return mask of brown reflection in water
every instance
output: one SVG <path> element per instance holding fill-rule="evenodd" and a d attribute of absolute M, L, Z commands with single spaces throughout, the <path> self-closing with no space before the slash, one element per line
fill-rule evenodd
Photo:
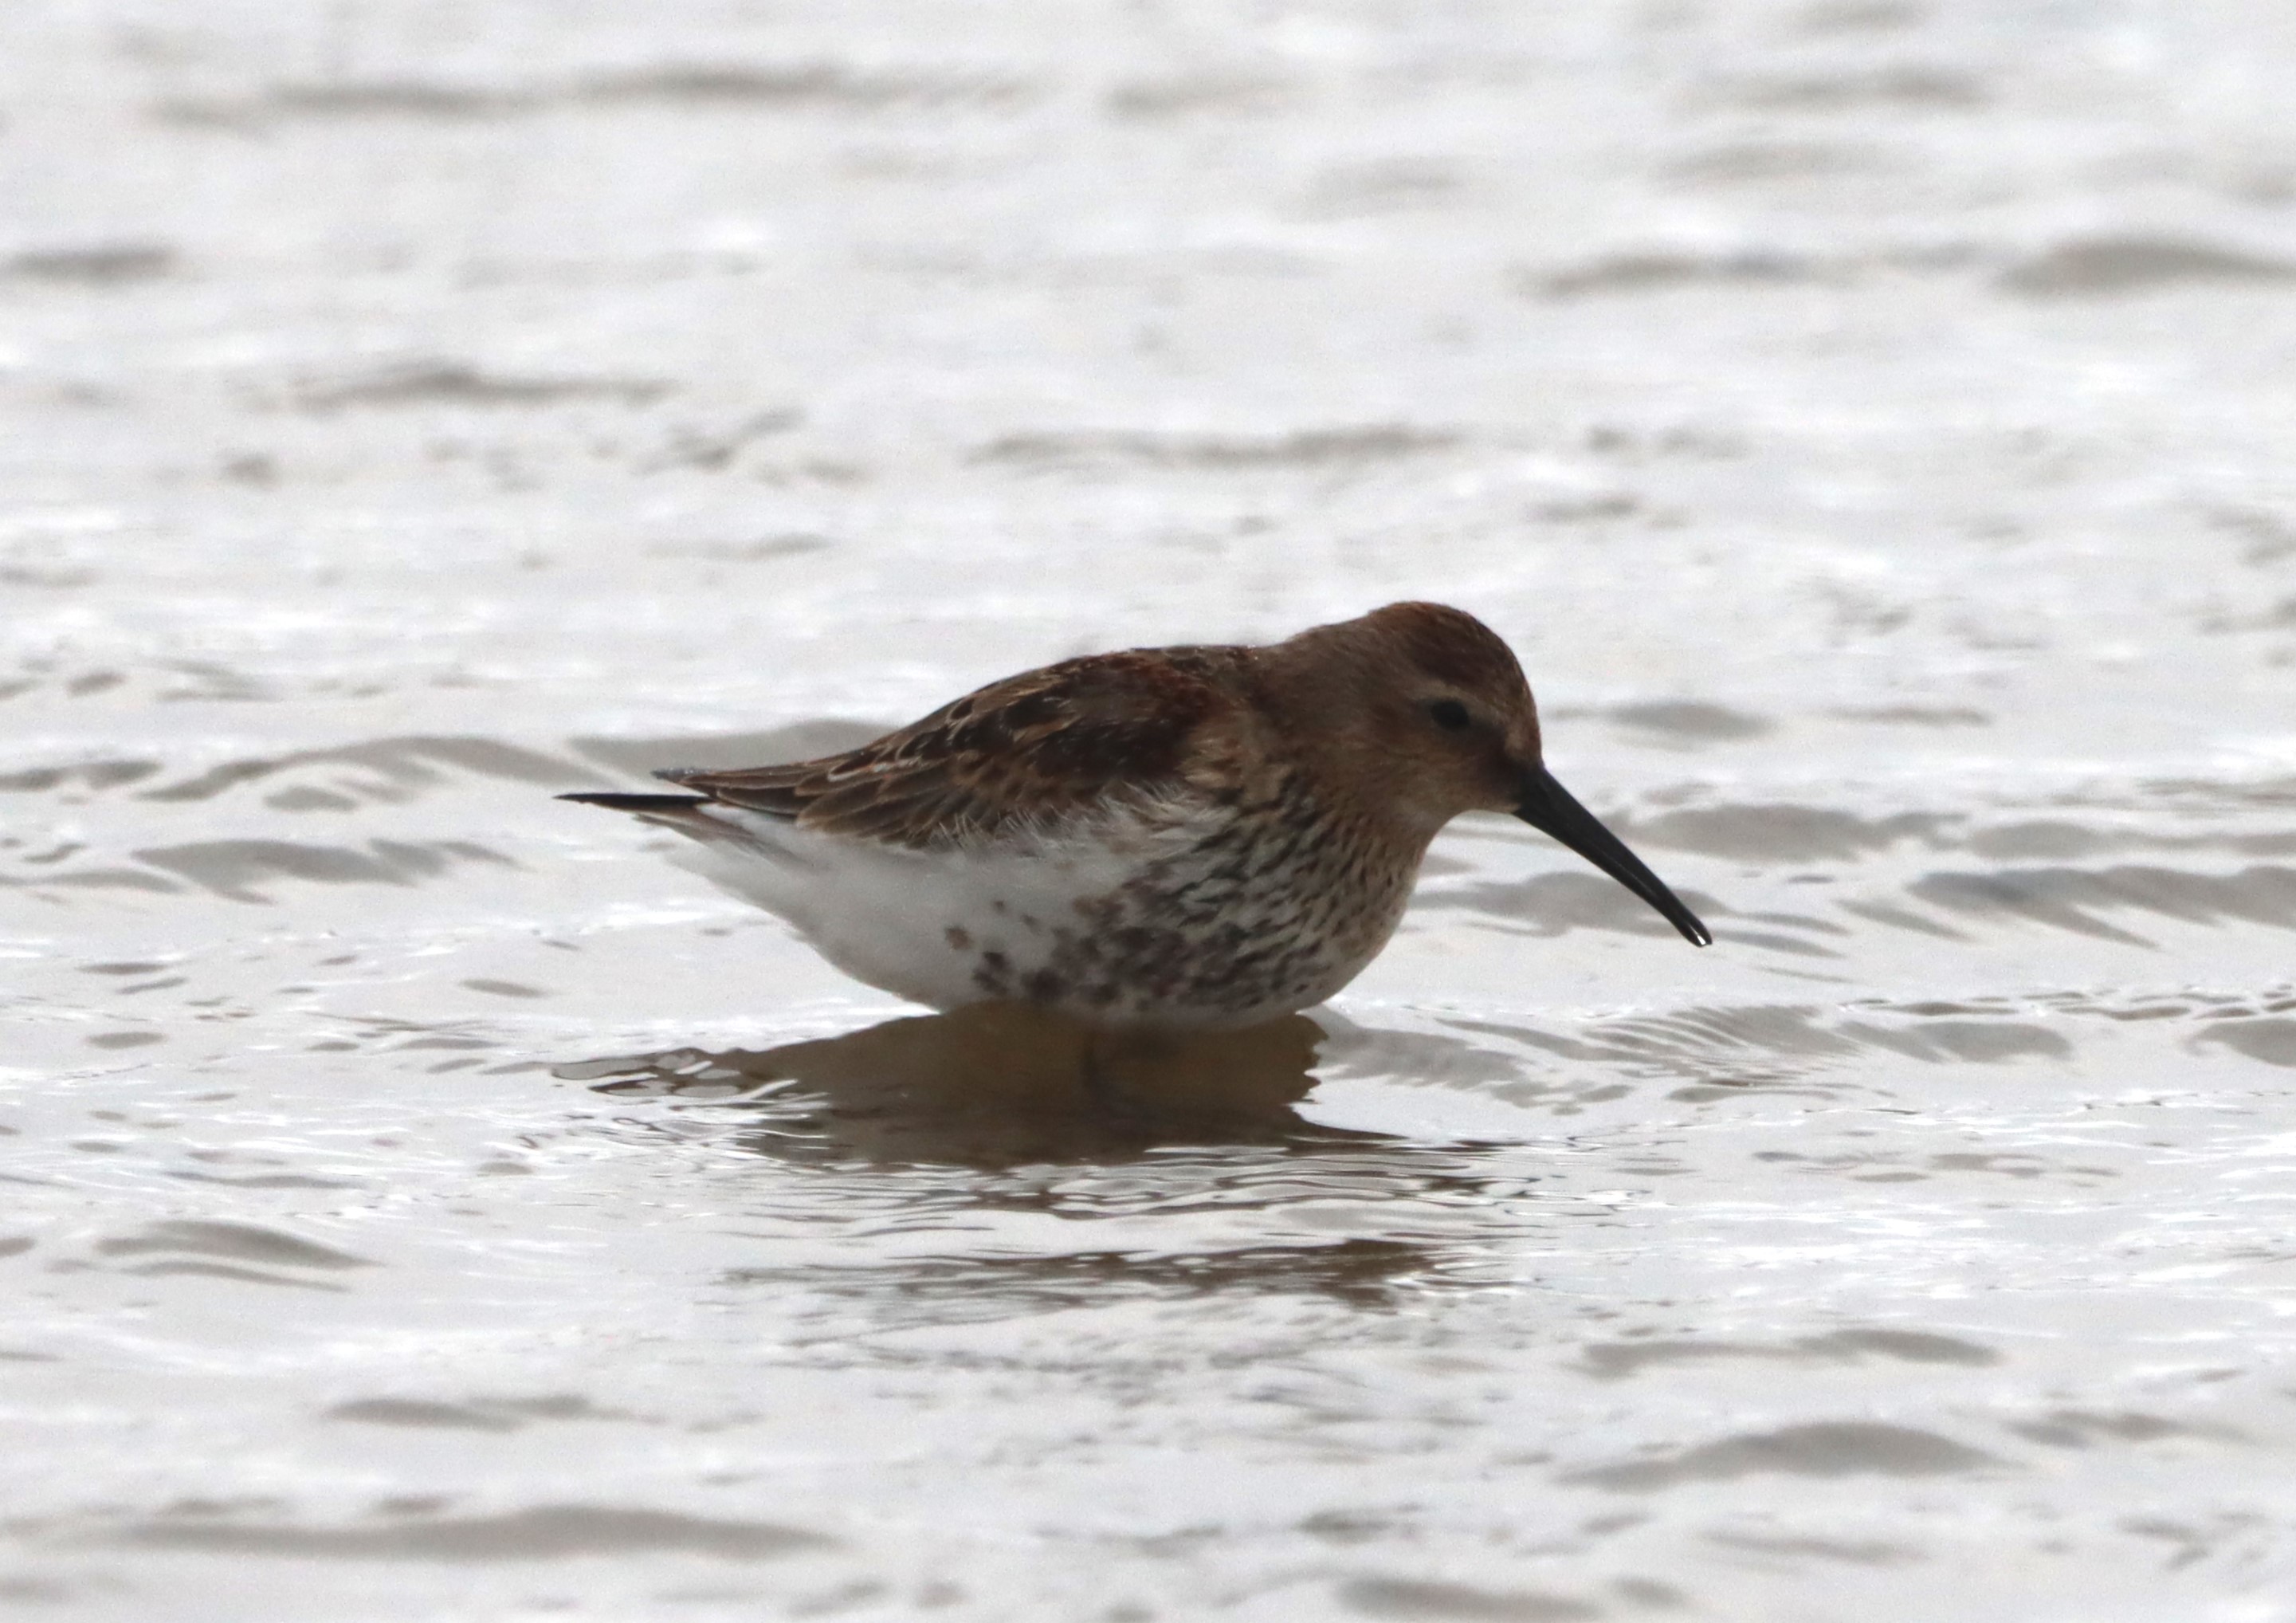
<path fill-rule="evenodd" d="M 910 1189 L 937 1241 L 928 1256 L 778 1256 L 729 1273 L 726 1284 L 770 1288 L 783 1303 L 809 1297 L 825 1324 L 857 1313 L 874 1328 L 986 1322 L 1124 1298 L 1303 1296 L 1359 1308 L 1386 1306 L 1405 1285 L 1430 1286 L 1495 1197 L 1472 1150 L 1316 1125 L 1298 1114 L 1325 1031 L 1300 1016 L 1237 1033 L 1185 1038 L 1113 1040 L 1023 1006 L 983 1005 L 949 1014 L 895 1019 L 845 1035 L 758 1051 L 683 1050 L 559 1067 L 556 1074 L 611 1095 L 709 1106 L 742 1149 L 828 1171 L 863 1166 L 869 1190 Z M 999 1226 L 1002 1209 L 1084 1218 L 1158 1213 L 1170 1221 L 1148 1245 L 1070 1247 L 1087 1232 L 1065 1228 L 1047 1252 L 1043 1233 Z M 1390 1219 L 1365 1234 L 1286 1221 L 1286 1207 L 1374 1188 Z M 1248 1245 L 1221 1229 L 1192 1228 L 1185 1212 L 1261 1212 Z M 947 1230 L 946 1199 L 922 1199 L 926 1186 L 959 1199 L 982 1219 L 958 1238 Z M 1050 1165 L 1078 1168 L 1054 1194 L 1025 1169 Z M 956 1190 L 939 1183 L 930 1168 L 964 1168 Z M 897 1176 L 914 1167 L 926 1184 Z"/>
<path fill-rule="evenodd" d="M 832 1281 L 816 1268 L 758 1266 L 732 1270 L 723 1277 L 727 1285 L 767 1287 L 783 1292 L 804 1288 L 871 1300 L 905 1322 L 980 1322 L 1071 1307 L 1100 1306 L 1119 1298 L 1200 1299 L 1218 1294 L 1258 1298 L 1283 1295 L 1318 1298 L 1357 1308 L 1391 1307 L 1405 1285 L 1431 1289 L 1442 1278 L 1447 1249 L 1426 1241 L 1359 1236 L 1217 1249 L 1178 1250 L 1168 1254 L 1110 1250 L 913 1260 L 870 1269 L 845 1269 Z"/>
<path fill-rule="evenodd" d="M 1025 1005 L 982 1004 L 946 1014 L 898 1018 L 848 1034 L 756 1051 L 681 1050 L 558 1066 L 554 1074 L 618 1095 L 665 1095 L 757 1104 L 764 1120 L 742 1143 L 775 1158 L 1006 1166 L 1029 1162 L 1119 1159 L 1170 1145 L 1283 1144 L 1301 1141 L 1386 1143 L 1387 1136 L 1311 1125 L 1292 1108 L 1310 1091 L 1321 1027 L 1300 1015 L 1237 1032 L 1181 1036 L 1101 1034 Z"/>

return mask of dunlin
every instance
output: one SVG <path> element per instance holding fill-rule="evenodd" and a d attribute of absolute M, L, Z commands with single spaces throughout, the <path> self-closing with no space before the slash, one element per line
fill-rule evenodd
<path fill-rule="evenodd" d="M 1546 770 L 1534 700 L 1517 661 L 1499 637 L 1466 613 L 1430 603 L 1398 603 L 1266 647 L 1210 646 L 1133 650 L 1070 659 L 992 683 L 873 742 L 830 757 L 737 770 L 662 770 L 685 795 L 582 793 L 562 798 L 635 813 L 697 842 L 680 860 L 724 888 L 785 919 L 831 962 L 858 979 L 942 1010 L 996 999 L 1036 1003 L 1101 1028 L 1202 1030 L 1250 1026 L 1322 1002 L 1359 974 L 1395 931 L 1431 838 L 1460 812 L 1507 812 L 1550 835 L 1643 898 L 1696 945 L 1712 939 L 1696 916 Z"/>

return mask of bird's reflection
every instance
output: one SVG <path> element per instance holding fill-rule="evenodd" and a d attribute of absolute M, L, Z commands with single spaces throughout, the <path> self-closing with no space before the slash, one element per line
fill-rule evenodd
<path fill-rule="evenodd" d="M 1119 1158 L 1178 1144 L 1390 1143 L 1386 1135 L 1315 1125 L 1293 1108 L 1314 1086 L 1313 1065 L 1324 1031 L 1300 1015 L 1234 1033 L 1115 1039 L 1024 1005 L 981 1004 L 946 1014 L 898 1018 L 847 1034 L 759 1050 L 678 1050 L 557 1067 L 556 1075 L 615 1095 L 666 1095 L 750 1106 L 757 1113 L 742 1141 L 780 1159 L 953 1163 L 980 1166 Z"/>

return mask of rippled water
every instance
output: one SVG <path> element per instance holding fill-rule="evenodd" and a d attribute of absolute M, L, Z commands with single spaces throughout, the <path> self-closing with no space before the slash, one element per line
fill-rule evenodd
<path fill-rule="evenodd" d="M 2286 457 L 2296 406 L 2296 14 L 2277 4 L 1946 0 L 1131 8 L 354 4 L 26 4 L 0 58 L 0 1610 L 47 1618 L 734 1617 L 2079 1619 L 2296 1619 L 2296 495 Z M 1404 935 L 1337 1005 L 1246 1039 L 1142 1059 L 1120 1110 L 1086 1102 L 1059 1036 L 1000 1016 L 918 1018 L 660 860 L 660 839 L 551 793 L 828 747 L 1015 668 L 1090 647 L 1283 633 L 1406 594 L 1459 601 L 1516 642 L 1543 698 L 1554 763 L 1718 928 L 1707 953 L 1520 825 L 1467 820 L 1442 839 Z"/>

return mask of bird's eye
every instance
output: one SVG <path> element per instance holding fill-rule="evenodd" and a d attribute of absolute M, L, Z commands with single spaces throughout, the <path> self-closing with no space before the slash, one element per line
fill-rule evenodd
<path fill-rule="evenodd" d="M 1430 717 L 1438 726 L 1447 731 L 1463 731 L 1471 725 L 1471 717 L 1465 706 L 1456 700 L 1445 699 L 1433 702 L 1427 706 Z"/>

